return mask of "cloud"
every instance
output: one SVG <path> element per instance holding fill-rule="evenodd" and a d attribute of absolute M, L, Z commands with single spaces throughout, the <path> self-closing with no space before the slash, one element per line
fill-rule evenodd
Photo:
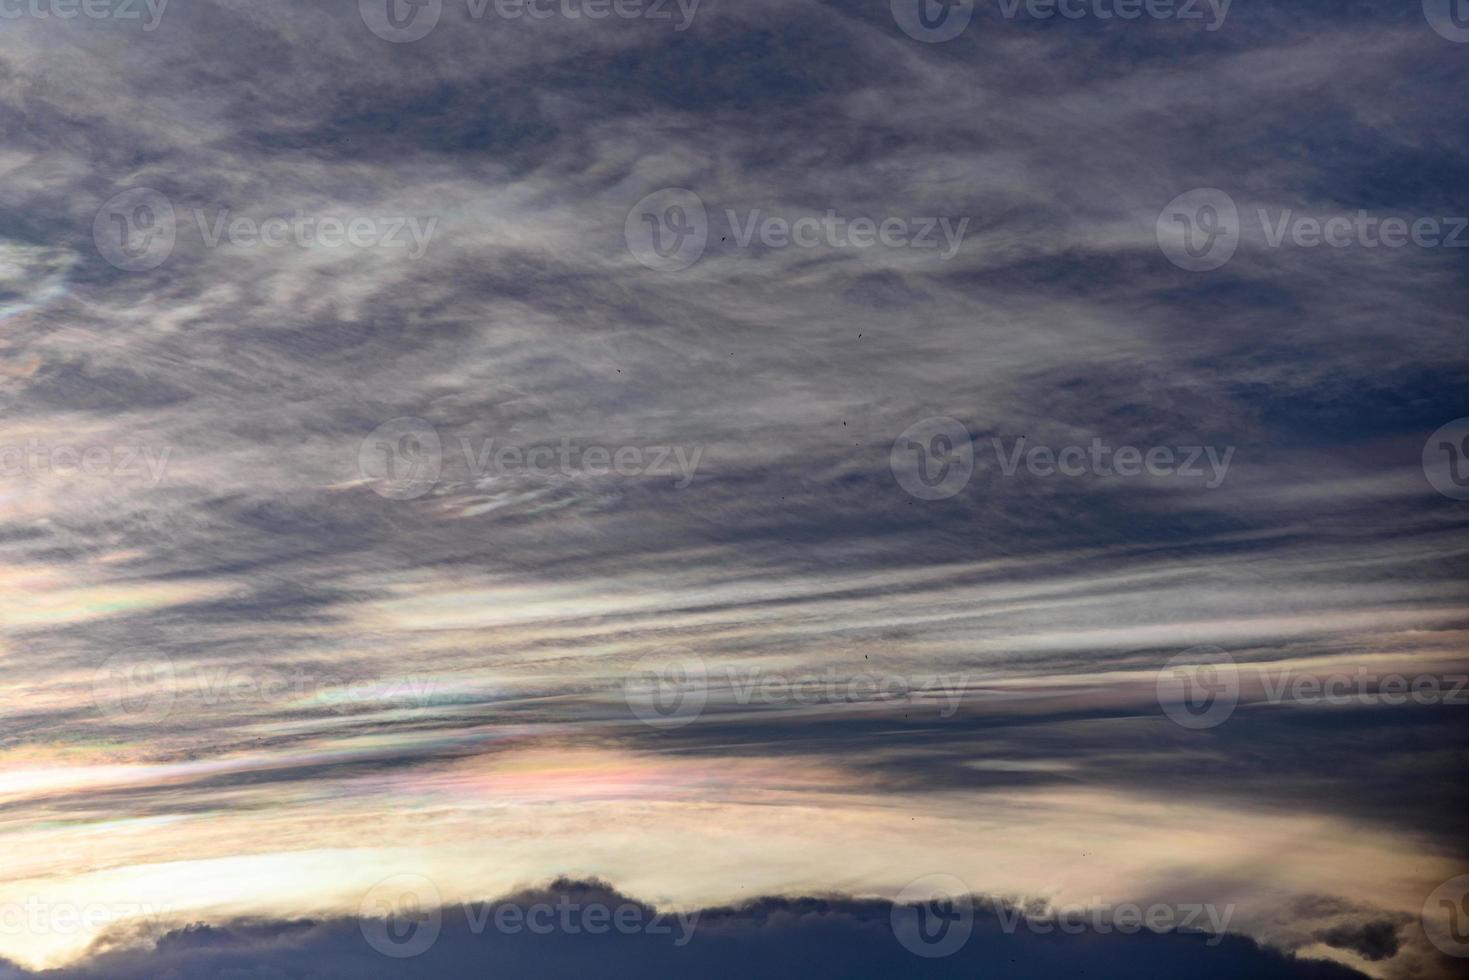
<path fill-rule="evenodd" d="M 1271 248 L 1264 232 L 1283 215 L 1467 215 L 1464 52 L 1431 31 L 1413 4 L 1239 3 L 1214 33 L 1181 22 L 1007 19 L 991 4 L 953 41 L 927 45 L 902 34 L 884 3 L 704 2 L 686 31 L 648 21 L 476 20 L 457 2 L 423 41 L 396 45 L 373 35 L 354 4 L 199 2 L 171 4 L 155 31 L 90 19 L 7 19 L 0 61 L 0 587 L 3 786 L 16 855 L 0 886 L 178 894 L 236 859 L 264 869 L 228 914 L 287 918 L 276 873 L 328 914 L 343 914 L 352 863 L 374 871 L 400 840 L 447 842 L 413 860 L 474 868 L 466 895 L 508 885 L 479 860 L 484 821 L 516 825 L 514 874 L 597 873 L 701 904 L 827 887 L 886 894 L 904 862 L 994 869 L 1015 832 L 1066 842 L 1104 824 L 1118 835 L 1080 871 L 1059 849 L 1014 875 L 1018 892 L 1042 896 L 1081 879 L 1144 892 L 1171 881 L 1240 894 L 1250 934 L 1379 970 L 1417 968 L 1411 929 L 1394 957 L 1376 922 L 1396 922 L 1464 860 L 1464 790 L 1449 773 L 1465 743 L 1455 704 L 1310 704 L 1249 689 L 1227 725 L 1194 733 L 1166 720 L 1153 687 L 1159 669 L 1183 649 L 1217 643 L 1246 668 L 1302 675 L 1464 674 L 1464 511 L 1424 481 L 1423 443 L 1469 401 L 1463 334 L 1466 252 L 1449 248 Z M 1246 223 L 1235 258 L 1207 275 L 1176 268 L 1157 246 L 1159 210 L 1195 186 L 1227 190 Z M 1073 477 L 1005 464 L 1022 437 L 1028 446 L 1234 450 L 1223 483 L 1091 469 Z M 682 273 L 645 268 L 624 241 L 631 208 L 666 186 L 696 192 L 709 215 L 708 246 Z M 956 250 L 739 240 L 751 222 L 827 219 L 969 222 Z M 651 729 L 629 713 L 624 684 L 644 658 L 693 652 L 714 672 L 705 713 L 682 730 Z M 918 500 L 894 477 L 894 441 L 917 422 L 956 418 L 973 439 L 973 476 L 948 500 Z M 125 272 L 93 237 L 106 202 L 146 186 L 171 202 L 176 241 L 157 269 Z M 413 500 L 380 496 L 380 424 L 421 418 L 440 441 L 437 477 Z M 699 453 L 692 479 L 588 465 L 587 447 Z M 941 717 L 936 699 L 845 695 L 862 673 L 897 676 L 912 689 L 957 676 L 958 710 Z M 416 248 L 330 243 L 321 219 L 434 230 Z M 265 934 L 233 920 L 177 939 L 180 964 L 214 942 L 254 947 Z M 711 811 L 726 834 L 757 826 L 772 843 L 732 859 L 706 836 Z M 1348 923 L 1291 904 L 1321 893 L 1371 910 Z M 841 696 L 801 703 L 791 685 L 832 675 Z M 0 940 L 4 955 L 60 962 L 65 951 Z M 963 834 L 973 813 L 1006 814 L 984 838 Z M 785 684 L 783 699 L 751 694 L 748 672 Z M 229 229 L 290 228 L 280 247 Z M 932 835 L 892 844 L 902 823 Z M 114 671 L 119 653 L 155 671 Z"/>
<path fill-rule="evenodd" d="M 120 948 L 103 951 L 66 970 L 16 976 L 60 979 L 152 977 L 201 980 L 232 978 L 448 977 L 485 969 L 488 963 L 509 973 L 545 976 L 732 976 L 892 975 L 959 978 L 1003 966 L 1009 976 L 1043 978 L 1080 972 L 1103 978 L 1189 976 L 1345 980 L 1361 975 L 1341 966 L 1283 955 L 1235 935 L 1211 945 L 1204 935 L 1146 930 L 1079 935 L 1006 928 L 1005 906 L 980 901 L 968 940 L 951 956 L 923 959 L 904 948 L 895 929 L 893 904 L 836 895 L 795 899 L 757 898 L 736 906 L 672 913 L 638 901 L 604 884 L 560 879 L 545 887 L 522 890 L 492 902 L 421 910 L 418 920 L 403 920 L 398 931 L 385 933 L 383 920 L 244 921 L 197 925 L 165 934 L 149 949 Z M 391 957 L 373 949 L 373 940 L 395 953 L 419 949 L 414 930 L 439 922 L 433 943 L 411 957 Z"/>

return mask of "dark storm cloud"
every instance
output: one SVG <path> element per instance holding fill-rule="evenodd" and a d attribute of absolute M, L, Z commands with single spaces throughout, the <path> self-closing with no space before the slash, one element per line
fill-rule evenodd
<path fill-rule="evenodd" d="M 1181 972 L 1204 978 L 1260 977 L 1269 980 L 1351 980 L 1362 975 L 1341 966 L 1286 956 L 1234 935 L 1213 946 L 1204 935 L 1181 932 L 1067 936 L 1053 929 L 1045 936 L 1021 927 L 1005 932 L 1005 907 L 981 900 L 976 906 L 972 934 L 956 955 L 924 960 L 903 949 L 894 931 L 891 903 L 835 896 L 798 899 L 758 898 L 740 906 L 687 912 L 688 932 L 675 917 L 600 884 L 562 881 L 485 903 L 439 910 L 442 926 L 432 946 L 420 955 L 396 960 L 374 951 L 365 937 L 374 930 L 370 920 L 347 919 L 310 922 L 243 922 L 193 927 L 163 935 L 153 949 L 103 952 L 76 968 L 35 974 L 13 970 L 15 980 L 156 977 L 196 980 L 235 978 L 432 978 L 467 975 L 490 968 L 516 975 L 641 977 L 860 976 L 968 977 L 998 970 L 1024 980 L 1079 975 L 1132 980 L 1175 977 Z M 538 904 L 554 909 L 565 902 L 571 927 L 535 934 L 517 918 L 505 917 L 510 927 L 498 930 L 496 916 L 507 906 L 525 912 Z M 581 908 L 627 909 L 646 930 L 590 935 L 579 926 Z"/>
<path fill-rule="evenodd" d="M 1399 924 L 1389 921 L 1377 921 L 1355 926 L 1339 926 L 1325 932 L 1319 937 L 1330 946 L 1354 950 L 1370 961 L 1378 961 L 1390 958 L 1397 953 L 1401 945 L 1398 935 Z"/>

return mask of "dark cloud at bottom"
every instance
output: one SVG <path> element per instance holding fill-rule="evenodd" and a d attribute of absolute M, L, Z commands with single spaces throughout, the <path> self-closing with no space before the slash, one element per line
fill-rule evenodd
<path fill-rule="evenodd" d="M 69 969 L 34 974 L 0 968 L 4 980 L 39 977 L 61 980 L 330 980 L 365 977 L 422 980 L 464 977 L 848 977 L 998 978 L 1032 980 L 1078 977 L 1123 980 L 1240 980 L 1359 980 L 1364 975 L 1338 964 L 1293 957 L 1239 936 L 1211 937 L 1199 932 L 1035 932 L 1022 924 L 1007 933 L 994 904 L 977 901 L 972 932 L 961 948 L 946 957 L 924 958 L 907 951 L 895 935 L 890 902 L 846 897 L 757 899 L 735 907 L 702 910 L 689 931 L 678 920 L 602 885 L 561 880 L 546 889 L 524 892 L 485 905 L 443 907 L 437 940 L 419 955 L 397 959 L 376 951 L 366 937 L 383 922 L 353 918 L 312 921 L 245 921 L 193 926 L 165 934 L 150 948 L 111 949 Z M 495 914 L 506 905 L 556 904 L 559 900 L 581 910 L 596 903 L 612 910 L 635 905 L 640 929 L 592 934 L 580 929 L 499 930 Z"/>

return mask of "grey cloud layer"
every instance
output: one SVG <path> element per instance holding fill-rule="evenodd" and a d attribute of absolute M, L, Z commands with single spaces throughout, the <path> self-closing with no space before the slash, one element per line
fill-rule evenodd
<path fill-rule="evenodd" d="M 7 21 L 0 47 L 0 403 L 8 444 L 143 445 L 170 453 L 160 481 L 50 475 L 0 488 L 16 514 L 0 522 L 0 561 L 57 571 L 69 586 L 211 587 L 207 595 L 98 617 L 8 621 L 0 679 L 28 683 L 61 666 L 87 674 L 117 650 L 153 650 L 184 664 L 316 664 L 382 674 L 423 629 L 465 630 L 424 672 L 487 664 L 529 677 L 522 695 L 385 718 L 267 706 L 270 719 L 308 721 L 270 746 L 346 731 L 454 733 L 494 708 L 529 724 L 622 725 L 614 695 L 630 650 L 672 640 L 721 656 L 1013 672 L 1025 676 L 1152 668 L 1183 647 L 1218 642 L 1245 660 L 1457 645 L 1465 627 L 1466 515 L 1423 483 L 1418 458 L 1427 435 L 1469 406 L 1464 339 L 1469 254 L 1448 249 L 1267 249 L 1248 241 L 1224 270 L 1196 276 L 1168 264 L 1152 236 L 1159 208 L 1193 186 L 1223 187 L 1246 209 L 1466 215 L 1466 51 L 1385 5 L 1237 4 L 1218 33 L 1172 24 L 1009 23 L 984 7 L 962 38 L 924 46 L 896 31 L 885 5 L 705 2 L 687 32 L 644 22 L 470 23 L 454 5 L 424 41 L 389 45 L 367 31 L 353 5 L 174 2 L 151 34 L 109 22 Z M 1390 744 L 1404 730 L 1449 754 L 1464 747 L 1455 719 L 1266 725 L 1212 746 L 1236 787 L 1185 780 L 1202 801 L 1247 783 L 1287 807 L 1323 806 L 1423 832 L 1440 848 L 1462 854 L 1457 790 L 1427 787 Z M 629 207 L 669 185 L 694 189 L 714 213 L 932 215 L 970 222 L 952 260 L 910 249 L 745 248 L 721 227 L 692 269 L 663 275 L 638 265 L 621 240 Z M 447 442 L 699 447 L 694 482 L 587 474 L 476 474 L 451 460 L 432 495 L 387 501 L 360 484 L 358 447 L 374 426 L 401 415 L 428 419 Z M 1007 476 L 985 445 L 1035 443 L 1237 447 L 1223 486 Z M 389 249 L 211 246 L 192 216 L 226 210 L 257 222 L 290 215 L 409 216 L 435 225 L 420 258 Z M 981 447 L 973 480 L 952 501 L 917 502 L 893 482 L 888 455 L 898 433 L 931 415 L 961 419 Z M 90 236 L 99 205 L 138 185 L 165 193 L 181 215 L 174 254 L 157 270 L 129 275 L 104 262 Z M 385 626 L 372 615 L 431 578 L 563 597 L 507 618 Z M 909 755 L 861 732 L 846 764 L 918 791 L 998 777 L 958 765 L 982 741 L 964 729 Z M 1160 775 L 1125 718 L 1103 738 L 1070 717 L 1041 720 L 1067 758 L 1106 744 L 1110 779 L 1137 786 Z M 21 705 L 0 720 L 0 735 L 52 745 L 81 735 L 136 736 L 126 722 Z M 256 739 L 244 719 L 182 713 L 148 734 L 173 758 Z M 735 714 L 681 748 L 711 754 L 800 739 L 803 726 Z M 1283 787 L 1250 768 L 1256 752 L 1308 736 L 1337 776 L 1293 771 Z M 1386 953 L 1382 930 L 1353 923 L 1326 943 Z M 558 682 L 556 665 L 594 654 L 603 688 L 588 690 L 585 666 Z M 324 772 L 314 765 L 240 777 L 308 782 Z M 167 812 L 186 792 L 135 797 L 138 812 Z M 1383 783 L 1401 787 L 1397 816 L 1380 809 Z"/>

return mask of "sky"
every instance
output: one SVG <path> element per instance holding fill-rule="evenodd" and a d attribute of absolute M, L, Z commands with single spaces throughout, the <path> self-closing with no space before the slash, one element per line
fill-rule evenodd
<path fill-rule="evenodd" d="M 1462 0 L 681 0 L 0 0 L 0 977 L 452 977 L 487 968 L 549 976 L 1237 976 L 1437 980 L 1469 975 L 1469 645 L 1469 9 Z"/>

